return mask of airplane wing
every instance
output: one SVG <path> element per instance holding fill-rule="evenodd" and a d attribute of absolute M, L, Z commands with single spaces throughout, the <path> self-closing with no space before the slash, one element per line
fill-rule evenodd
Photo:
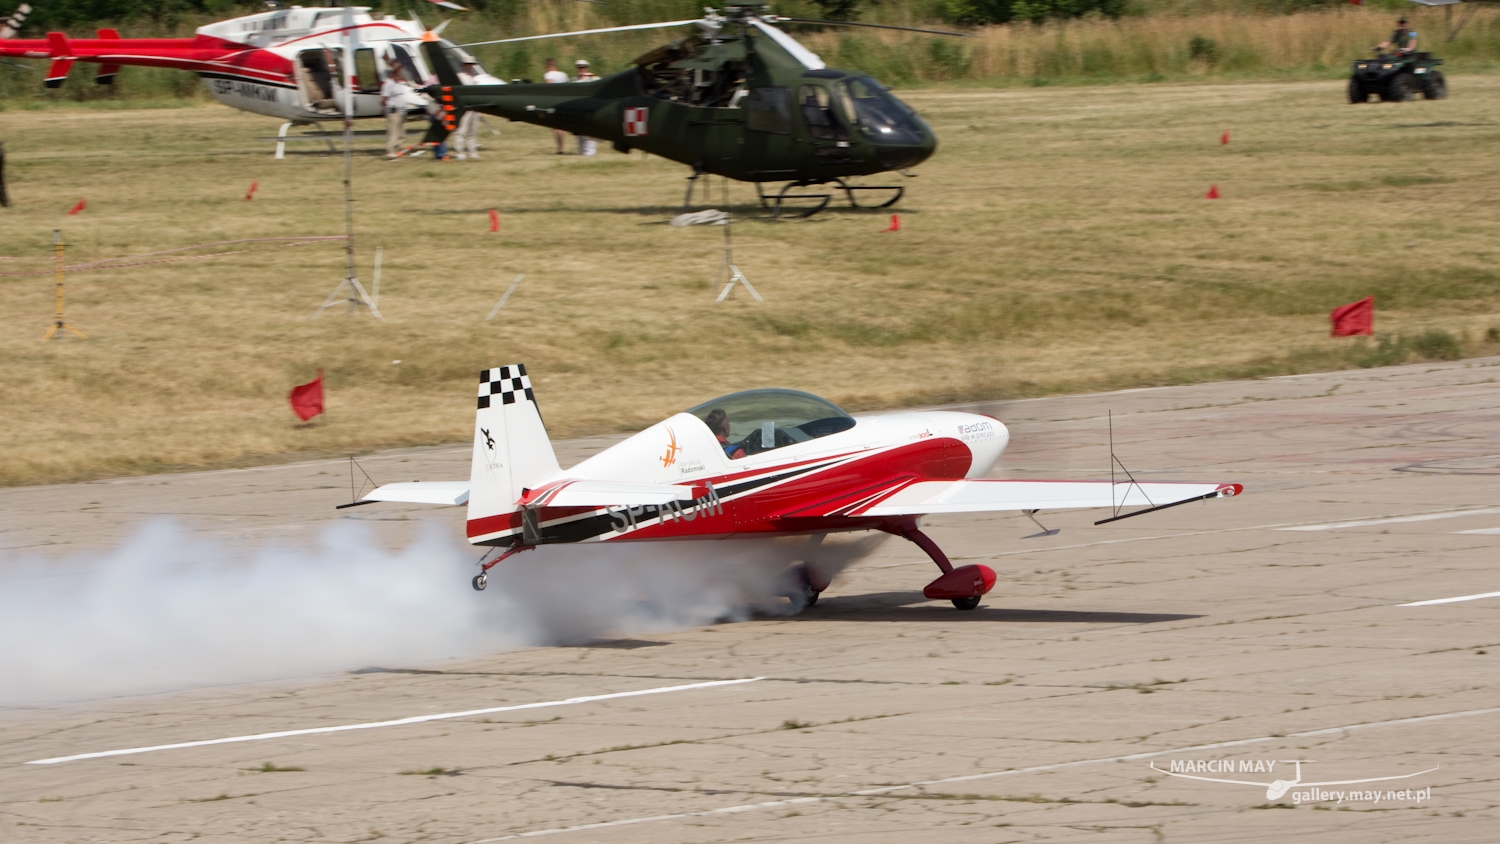
<path fill-rule="evenodd" d="M 849 514 L 856 516 L 894 516 L 968 512 L 1140 507 L 1154 510 L 1198 500 L 1240 494 L 1242 485 L 1229 483 L 1133 482 L 1055 480 L 1003 480 L 975 479 L 950 481 L 922 481 L 910 484 L 888 496 Z"/>
<path fill-rule="evenodd" d="M 379 487 L 364 496 L 360 502 L 392 502 L 456 506 L 466 504 L 468 500 L 470 485 L 468 481 L 438 481 L 434 482 L 407 482 L 388 484 Z"/>

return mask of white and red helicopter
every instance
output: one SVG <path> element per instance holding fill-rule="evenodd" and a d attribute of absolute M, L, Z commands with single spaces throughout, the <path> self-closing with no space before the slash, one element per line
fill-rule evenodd
<path fill-rule="evenodd" d="M 477 60 L 438 35 L 442 26 L 431 32 L 417 19 L 401 20 L 391 15 L 375 18 L 368 7 L 313 7 L 290 6 L 198 27 L 193 38 L 122 38 L 116 28 L 99 29 L 95 39 L 71 38 L 61 32 L 48 32 L 46 39 L 0 39 L 0 57 L 50 59 L 44 85 L 60 87 L 76 61 L 99 64 L 95 82 L 110 85 L 123 65 L 173 68 L 199 74 L 213 97 L 229 107 L 282 119 L 292 126 L 344 119 L 346 106 L 355 118 L 383 117 L 380 89 L 392 66 L 401 68 L 404 81 L 418 87 L 434 76 L 417 45 L 425 38 L 439 41 L 459 67 Z M 415 90 L 407 97 L 409 113 L 425 112 L 432 101 Z M 481 70 L 471 75 L 484 84 L 504 84 Z M 448 8 L 463 8 L 450 3 L 429 0 Z"/>
<path fill-rule="evenodd" d="M 919 546 L 943 572 L 923 589 L 929 600 L 949 599 L 960 610 L 974 609 L 996 582 L 996 573 L 984 564 L 955 567 L 919 526 L 924 515 L 970 512 L 1113 508 L 1115 515 L 1096 524 L 1192 502 L 1241 494 L 1240 484 L 1079 480 L 1005 480 L 984 478 L 1008 445 L 1009 433 L 1002 421 L 987 415 L 946 411 L 905 412 L 853 417 L 819 396 L 788 389 L 758 389 L 726 395 L 681 412 L 564 471 L 559 467 L 523 364 L 488 369 L 481 374 L 469 481 L 388 483 L 343 508 L 380 501 L 467 506 L 467 536 L 471 545 L 490 546 L 471 585 L 484 590 L 489 569 L 513 554 L 548 544 L 806 535 L 816 544 L 829 533 L 878 530 L 903 537 Z M 810 606 L 827 586 L 812 565 L 798 571 L 802 596 Z"/>

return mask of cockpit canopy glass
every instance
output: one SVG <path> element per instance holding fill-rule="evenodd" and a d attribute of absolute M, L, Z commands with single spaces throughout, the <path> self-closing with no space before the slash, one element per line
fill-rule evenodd
<path fill-rule="evenodd" d="M 740 452 L 750 455 L 838 433 L 853 428 L 855 420 L 832 403 L 809 393 L 782 389 L 761 389 L 730 394 L 696 406 L 686 411 L 703 421 L 716 436 L 723 437 L 726 456 L 734 457 Z"/>
<path fill-rule="evenodd" d="M 862 134 L 876 142 L 898 144 L 921 144 L 923 140 L 921 129 L 912 111 L 872 79 L 865 77 L 855 77 L 838 83 L 838 89 L 846 112 Z"/>

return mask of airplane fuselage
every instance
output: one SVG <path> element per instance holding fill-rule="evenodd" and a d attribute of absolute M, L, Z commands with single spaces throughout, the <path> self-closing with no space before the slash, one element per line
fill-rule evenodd
<path fill-rule="evenodd" d="M 536 483 L 530 497 L 543 500 L 552 487 L 579 479 L 677 485 L 693 488 L 693 495 L 662 505 L 604 508 L 535 508 L 535 544 L 594 541 L 724 538 L 739 535 L 801 534 L 893 528 L 898 520 L 857 515 L 859 507 L 915 480 L 950 480 L 984 477 L 1010 442 L 1008 429 L 994 417 L 950 411 L 929 411 L 860 417 L 845 431 L 752 454 L 733 457 L 699 418 L 684 411 L 571 468 Z M 468 521 L 468 538 L 473 544 L 508 545 L 526 530 L 526 510 Z"/>

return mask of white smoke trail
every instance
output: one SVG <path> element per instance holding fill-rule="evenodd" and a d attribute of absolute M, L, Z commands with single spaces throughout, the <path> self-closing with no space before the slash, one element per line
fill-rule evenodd
<path fill-rule="evenodd" d="M 445 531 L 431 525 L 406 547 L 393 552 L 382 547 L 367 527 L 351 521 L 330 526 L 312 549 L 263 548 L 241 563 L 244 551 L 196 538 L 170 521 L 147 523 L 114 551 L 57 564 L 37 559 L 0 559 L 0 705 L 19 705 L 302 676 L 382 664 L 418 664 L 527 647 L 662 630 L 748 617 L 752 612 L 790 614 L 801 608 L 784 600 L 787 565 L 802 558 L 805 540 L 648 543 L 554 547 L 519 554 L 492 570 L 488 590 L 478 594 L 468 586 L 476 554 Z M 879 544 L 869 539 L 819 549 L 820 570 L 830 576 Z"/>

